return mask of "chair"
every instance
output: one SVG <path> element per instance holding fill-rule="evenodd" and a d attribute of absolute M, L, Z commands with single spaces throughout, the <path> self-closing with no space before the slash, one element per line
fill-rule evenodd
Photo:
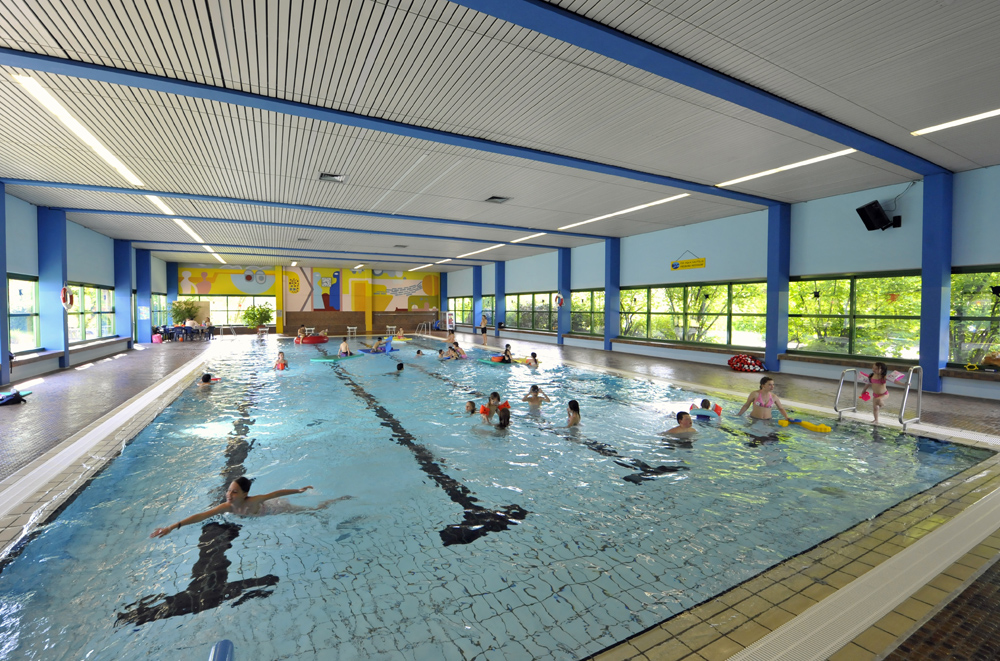
<path fill-rule="evenodd" d="M 386 335 L 388 336 L 392 336 L 394 335 L 396 330 L 396 326 L 394 325 L 387 325 L 386 328 Z"/>
<path fill-rule="evenodd" d="M 306 327 L 305 330 L 306 335 L 314 335 L 315 333 L 315 327 Z"/>
<path fill-rule="evenodd" d="M 356 338 L 357 336 L 357 327 L 355 326 L 347 326 L 347 337 L 349 338 L 353 337 Z"/>

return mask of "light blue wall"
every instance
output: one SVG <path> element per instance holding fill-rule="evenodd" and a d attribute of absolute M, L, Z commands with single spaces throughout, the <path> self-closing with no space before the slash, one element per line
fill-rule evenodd
<path fill-rule="evenodd" d="M 791 208 L 791 256 L 790 275 L 795 276 L 852 273 L 894 270 L 921 269 L 922 213 L 922 182 L 917 182 L 899 198 L 895 212 L 890 211 L 894 198 L 905 191 L 909 184 L 901 184 L 795 204 Z M 886 210 L 887 216 L 902 215 L 902 227 L 872 232 L 867 231 L 855 209 L 877 199 Z"/>
<path fill-rule="evenodd" d="M 953 245 L 953 266 L 1000 265 L 1000 165 L 956 174 L 954 178 Z"/>
<path fill-rule="evenodd" d="M 603 289 L 605 285 L 604 277 L 605 257 L 605 243 L 601 241 L 593 244 L 571 249 L 571 290 L 596 289 Z"/>
<path fill-rule="evenodd" d="M 114 287 L 114 259 L 113 240 L 110 238 L 71 222 L 67 222 L 67 277 L 69 281 Z"/>
<path fill-rule="evenodd" d="M 7 272 L 16 274 L 38 276 L 37 213 L 37 207 L 5 193 L 6 223 L 6 235 L 5 240 L 6 246 Z"/>
<path fill-rule="evenodd" d="M 766 251 L 767 211 L 761 211 L 711 221 L 623 238 L 621 242 L 621 286 L 625 287 L 703 281 L 725 281 L 766 277 Z M 705 269 L 675 271 L 670 270 L 670 262 L 681 258 L 692 259 L 692 255 L 706 258 Z"/>
<path fill-rule="evenodd" d="M 472 296 L 472 268 L 459 271 L 449 272 L 447 283 L 447 296 L 451 298 Z"/>
<path fill-rule="evenodd" d="M 517 293 L 553 291 L 557 290 L 558 254 L 557 250 L 533 256 L 509 261 L 506 267 L 506 286 L 507 294 Z"/>
<path fill-rule="evenodd" d="M 495 294 L 495 278 L 496 268 L 495 264 L 485 264 L 482 268 L 482 294 L 487 296 Z"/>
<path fill-rule="evenodd" d="M 154 293 L 163 294 L 167 294 L 167 286 L 166 263 L 158 258 L 151 257 L 152 282 L 151 291 Z"/>

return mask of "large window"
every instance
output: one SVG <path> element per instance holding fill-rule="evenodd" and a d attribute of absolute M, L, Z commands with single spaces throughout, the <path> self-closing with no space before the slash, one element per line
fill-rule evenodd
<path fill-rule="evenodd" d="M 170 324 L 169 308 L 167 305 L 167 296 L 164 294 L 157 294 L 153 293 L 151 297 L 151 326 L 156 327 Z"/>
<path fill-rule="evenodd" d="M 210 318 L 214 326 L 231 325 L 243 325 L 242 314 L 245 309 L 252 305 L 268 305 L 272 310 L 276 310 L 276 298 L 272 296 L 258 296 L 242 295 L 238 296 L 212 295 L 187 295 L 178 297 L 185 300 L 206 301 L 210 302 Z M 200 324 L 205 320 L 197 319 Z"/>
<path fill-rule="evenodd" d="M 487 326 L 495 326 L 495 296 L 484 296 L 482 298 L 482 312 L 487 318 Z M 481 320 L 476 320 L 476 326 L 479 326 Z"/>
<path fill-rule="evenodd" d="M 604 290 L 594 290 L 592 291 L 580 291 L 571 293 L 571 333 L 586 334 L 604 336 Z"/>
<path fill-rule="evenodd" d="M 756 347 L 764 347 L 764 327 L 766 316 L 766 285 L 762 283 L 713 283 L 621 290 L 621 336 L 656 340 Z"/>
<path fill-rule="evenodd" d="M 471 297 L 457 297 L 448 299 L 449 305 L 449 310 L 454 311 L 455 320 L 456 324 L 472 325 L 472 321 L 473 305 Z"/>
<path fill-rule="evenodd" d="M 921 290 L 920 277 L 916 275 L 881 275 L 815 280 L 799 280 L 790 283 L 789 304 L 789 351 L 796 351 L 913 359 L 919 358 L 919 339 Z"/>
<path fill-rule="evenodd" d="M 982 272 L 978 273 L 953 273 L 951 282 L 950 361 L 957 364 L 980 363 L 986 355 L 1000 350 L 1000 272 Z"/>
<path fill-rule="evenodd" d="M 554 291 L 544 293 L 537 293 L 510 295 L 506 297 L 506 318 L 505 323 L 508 328 L 514 328 L 544 331 L 551 331 L 556 330 L 557 322 L 557 308 L 553 308 Z"/>
<path fill-rule="evenodd" d="M 70 344 L 115 336 L 114 289 L 83 284 L 72 284 L 67 287 L 75 298 L 73 307 L 68 310 L 67 316 L 69 333 L 68 337 Z"/>
<path fill-rule="evenodd" d="M 14 353 L 36 350 L 40 348 L 39 326 L 38 289 L 37 281 L 19 276 L 8 276 L 8 291 L 9 337 L 10 351 Z"/>

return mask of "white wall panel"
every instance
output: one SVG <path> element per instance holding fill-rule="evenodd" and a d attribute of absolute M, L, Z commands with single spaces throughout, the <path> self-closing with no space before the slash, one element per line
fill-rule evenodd
<path fill-rule="evenodd" d="M 448 273 L 447 286 L 448 290 L 447 297 L 472 296 L 472 268 L 461 270 Z"/>
<path fill-rule="evenodd" d="M 5 246 L 7 262 L 7 272 L 16 274 L 38 276 L 37 210 L 34 205 L 5 193 L 6 227 Z"/>
<path fill-rule="evenodd" d="M 495 295 L 495 277 L 496 269 L 495 264 L 488 264 L 482 266 L 482 295 Z"/>
<path fill-rule="evenodd" d="M 571 290 L 592 289 L 603 289 L 605 284 L 604 280 L 605 258 L 605 242 L 600 242 L 571 249 Z"/>
<path fill-rule="evenodd" d="M 151 289 L 153 293 L 167 294 L 167 277 L 166 262 L 155 257 L 151 257 L 151 281 L 152 285 Z"/>
<path fill-rule="evenodd" d="M 954 179 L 953 236 L 953 266 L 1000 265 L 1000 165 L 957 174 Z"/>
<path fill-rule="evenodd" d="M 508 261 L 506 265 L 506 294 L 518 293 L 555 291 L 558 286 L 558 252 L 554 251 L 530 257 Z"/>
<path fill-rule="evenodd" d="M 67 221 L 67 277 L 69 281 L 114 287 L 114 255 L 112 239 L 69 221 Z"/>

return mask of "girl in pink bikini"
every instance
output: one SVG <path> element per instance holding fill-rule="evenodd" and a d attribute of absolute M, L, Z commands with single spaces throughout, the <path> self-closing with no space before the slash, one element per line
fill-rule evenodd
<path fill-rule="evenodd" d="M 751 414 L 751 418 L 764 420 L 768 420 L 772 419 L 772 409 L 776 407 L 787 420 L 789 420 L 788 415 L 777 396 L 773 395 L 774 383 L 772 377 L 761 377 L 759 390 L 751 393 L 737 415 L 742 416 L 747 409 L 752 406 Z"/>
<path fill-rule="evenodd" d="M 887 380 L 887 367 L 885 363 L 879 362 L 873 363 L 873 370 L 869 378 L 869 383 L 864 387 L 861 398 L 866 399 L 865 394 L 871 386 L 872 392 L 872 399 L 874 422 L 877 425 L 879 421 L 879 410 L 886 405 L 888 399 Z"/>

